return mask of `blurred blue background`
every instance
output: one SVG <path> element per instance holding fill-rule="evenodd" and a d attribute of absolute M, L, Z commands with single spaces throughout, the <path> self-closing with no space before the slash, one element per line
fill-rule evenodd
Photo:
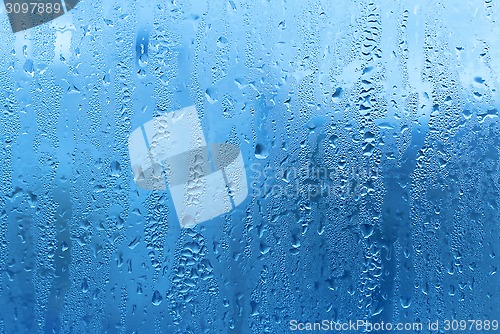
<path fill-rule="evenodd" d="M 179 1 L 82 1 L 70 12 L 39 27 L 13 34 L 3 7 L 0 18 L 0 161 L 0 333 L 290 333 L 290 321 L 312 322 L 317 321 L 423 322 L 450 319 L 498 320 L 500 313 L 499 284 L 500 116 L 500 33 L 498 5 L 491 1 L 426 1 L 402 3 L 391 1 Z M 134 185 L 126 141 L 133 130 L 154 117 L 192 104 L 196 105 L 208 142 L 231 142 L 242 147 L 251 195 L 236 210 L 190 229 L 180 229 L 168 193 L 144 191 Z"/>

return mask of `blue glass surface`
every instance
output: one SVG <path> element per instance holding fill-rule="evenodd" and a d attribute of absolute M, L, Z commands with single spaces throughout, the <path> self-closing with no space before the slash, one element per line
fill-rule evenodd
<path fill-rule="evenodd" d="M 67 1 L 72 10 L 41 25 L 13 34 L 5 6 L 0 8 L 0 333 L 361 333 L 370 325 L 385 324 L 378 333 L 393 333 L 386 324 L 412 326 L 408 333 L 448 332 L 446 325 L 470 333 L 497 333 L 500 319 L 499 275 L 500 237 L 500 94 L 500 17 L 498 3 L 487 1 L 264 1 L 231 0 L 93 1 Z M 163 191 L 139 188 L 131 163 L 128 137 L 151 120 L 189 106 L 195 106 L 206 143 L 228 143 L 240 148 L 246 178 L 237 190 L 248 195 L 242 203 L 235 204 L 229 172 L 222 176 L 232 204 L 223 214 L 184 229 L 169 181 Z M 189 132 L 167 151 L 188 145 Z M 212 189 L 204 188 L 197 195 L 186 192 L 189 201 Z M 159 161 L 163 177 L 169 178 L 166 165 Z M 341 327 L 354 321 L 359 327 Z"/>

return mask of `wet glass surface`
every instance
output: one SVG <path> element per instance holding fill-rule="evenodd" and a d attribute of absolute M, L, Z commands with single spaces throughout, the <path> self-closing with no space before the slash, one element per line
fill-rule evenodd
<path fill-rule="evenodd" d="M 477 333 L 494 332 L 500 318 L 499 280 L 500 96 L 500 33 L 498 5 L 491 1 L 425 1 L 415 4 L 386 1 L 99 1 L 64 1 L 65 14 L 14 34 L 6 5 L 0 9 L 0 161 L 0 333 L 292 333 L 312 323 L 328 324 L 329 333 L 364 333 L 368 324 L 422 324 L 423 329 L 408 332 L 437 333 L 430 325 L 439 320 L 439 331 L 451 327 Z M 363 326 L 336 329 L 333 325 L 361 321 Z"/>

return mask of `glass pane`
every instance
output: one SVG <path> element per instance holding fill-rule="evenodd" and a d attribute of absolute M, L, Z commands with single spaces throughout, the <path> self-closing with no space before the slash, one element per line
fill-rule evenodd
<path fill-rule="evenodd" d="M 302 330 L 347 333 L 380 332 L 497 331 L 500 311 L 499 287 L 500 96 L 500 33 L 498 5 L 492 1 L 335 1 L 160 0 L 156 1 L 37 1 L 5 0 L 0 9 L 0 142 L 0 310 L 0 331 L 9 333 L 288 333 Z"/>

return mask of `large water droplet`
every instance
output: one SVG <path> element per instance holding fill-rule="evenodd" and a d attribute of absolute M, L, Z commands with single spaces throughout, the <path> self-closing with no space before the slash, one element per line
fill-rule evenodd
<path fill-rule="evenodd" d="M 163 299 L 163 298 L 159 292 L 160 291 L 156 290 L 153 295 L 152 299 L 152 303 L 157 306 L 161 304 Z"/>
<path fill-rule="evenodd" d="M 255 156 L 259 159 L 265 159 L 268 157 L 268 153 L 267 149 L 264 145 L 259 143 L 259 144 L 256 145 L 255 150 Z"/>

